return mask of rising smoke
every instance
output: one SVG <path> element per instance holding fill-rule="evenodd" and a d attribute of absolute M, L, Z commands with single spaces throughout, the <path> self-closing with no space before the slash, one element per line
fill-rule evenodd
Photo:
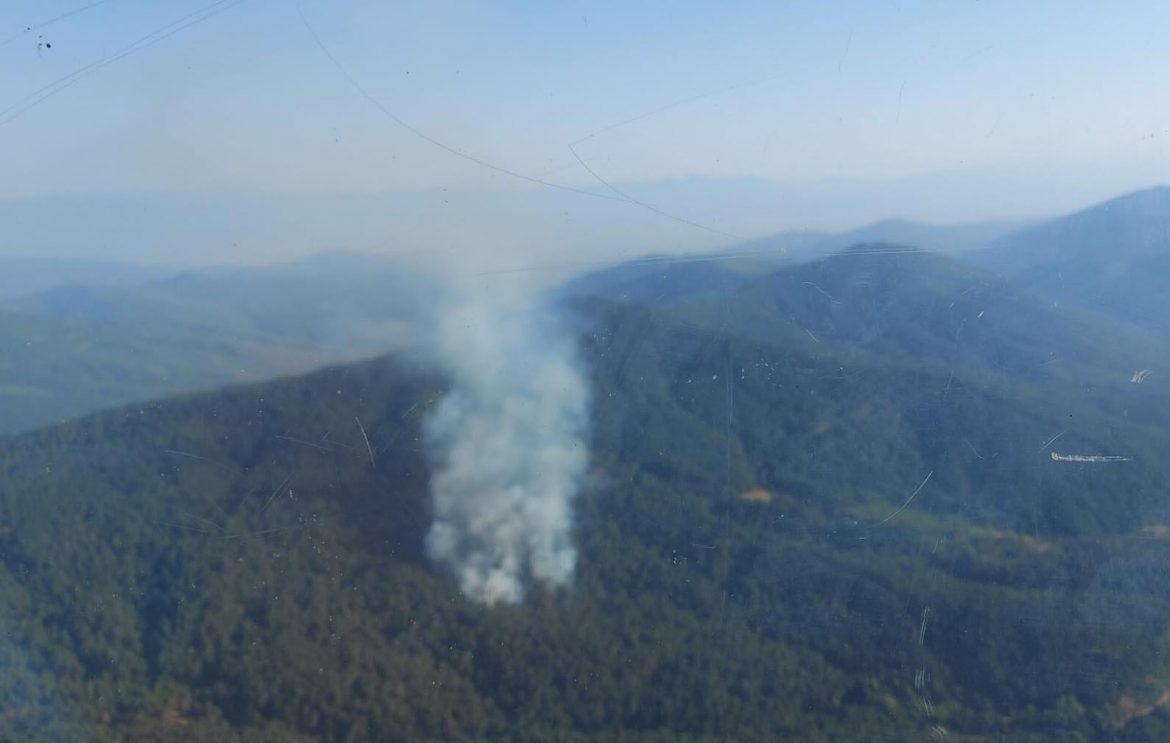
<path fill-rule="evenodd" d="M 572 341 L 548 316 L 531 305 L 520 306 L 488 301 L 463 305 L 439 321 L 438 359 L 452 379 L 452 388 L 424 422 L 424 437 L 432 464 L 431 490 L 435 518 L 427 537 L 428 555 L 453 571 L 467 597 L 487 604 L 520 602 L 527 579 L 552 588 L 570 583 L 577 558 L 572 539 L 572 504 L 587 466 L 588 385 L 581 374 Z"/>

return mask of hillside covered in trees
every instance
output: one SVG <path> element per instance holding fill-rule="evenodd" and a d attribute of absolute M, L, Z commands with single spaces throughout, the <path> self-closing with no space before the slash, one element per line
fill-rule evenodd
<path fill-rule="evenodd" d="M 1092 320 L 1053 315 L 1043 304 L 943 258 L 868 251 L 754 277 L 735 291 L 654 307 L 593 297 L 569 300 L 593 397 L 589 475 L 575 503 L 576 576 L 571 588 L 530 590 L 523 604 L 486 606 L 467 601 L 453 577 L 426 559 L 423 541 L 432 517 L 421 423 L 445 393 L 449 380 L 405 357 L 390 357 L 293 378 L 127 407 L 0 441 L 0 738 L 22 740 L 587 740 L 923 739 L 1148 740 L 1170 736 L 1170 583 L 1167 579 L 1170 392 L 1155 378 L 1134 384 L 1128 366 L 1163 353 L 1139 335 L 1098 333 Z M 1052 454 L 1116 457 L 1109 461 L 1067 461 Z"/>

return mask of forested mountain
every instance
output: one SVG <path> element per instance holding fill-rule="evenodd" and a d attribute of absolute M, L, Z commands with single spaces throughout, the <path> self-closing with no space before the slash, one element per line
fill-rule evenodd
<path fill-rule="evenodd" d="M 986 384 L 995 379 L 1054 385 L 1051 394 L 1093 388 L 1099 400 L 1133 383 L 1142 371 L 1170 366 L 1170 350 L 1165 343 L 1139 328 L 1120 324 L 1083 309 L 1053 307 L 1050 298 L 1020 287 L 994 273 L 953 258 L 902 245 L 862 244 L 828 257 L 759 274 L 713 260 L 663 262 L 652 275 L 650 268 L 623 284 L 602 283 L 601 295 L 623 302 L 647 305 L 659 314 L 718 332 L 769 342 L 823 346 L 854 360 L 872 356 L 961 378 L 969 384 Z M 594 286 L 588 278 L 571 288 Z"/>
<path fill-rule="evenodd" d="M 1085 308 L 1153 331 L 1164 339 L 1170 337 L 1170 289 L 1165 278 L 1170 274 L 1170 187 L 1163 186 L 1126 195 L 1078 212 L 1001 237 L 989 249 L 972 253 L 971 259 L 1010 278 L 1015 283 L 1050 296 L 1065 305 Z"/>
<path fill-rule="evenodd" d="M 62 267 L 43 261 L 13 262 L 5 283 L 16 296 L 0 304 L 0 433 L 27 430 L 114 405 L 235 382 L 258 380 L 376 354 L 408 337 L 419 319 L 415 313 L 440 291 L 436 285 L 394 261 L 356 254 L 332 253 L 288 265 L 251 269 L 229 268 L 189 272 L 151 281 L 152 271 L 114 264 L 70 262 L 68 275 L 77 280 L 60 286 Z M 708 255 L 650 257 L 596 271 L 569 282 L 561 291 L 564 296 L 603 296 L 619 301 L 653 304 L 693 303 L 705 295 L 726 294 L 782 268 L 791 268 L 859 243 L 910 245 L 968 255 L 978 246 L 998 241 L 995 250 L 975 251 L 991 269 L 1012 274 L 1013 284 L 1158 331 L 1170 312 L 1159 277 L 1158 254 L 1145 249 L 1161 230 L 1156 191 L 1131 197 L 1145 204 L 1122 208 L 1114 201 L 1097 209 L 1110 218 L 1096 228 L 1083 230 L 1079 220 L 1064 226 L 1061 220 L 1013 232 L 1011 222 L 937 226 L 892 219 L 843 233 L 790 232 L 736 246 Z M 1126 235 L 1135 257 L 1121 275 L 1093 263 L 1097 245 L 1109 234 Z M 1082 277 L 1074 281 L 1051 263 L 1064 233 L 1085 241 Z M 1087 286 L 1104 276 L 1111 286 L 1126 286 L 1123 297 L 1114 289 Z"/>
<path fill-rule="evenodd" d="M 332 253 L 285 265 L 250 269 L 230 268 L 198 271 L 133 286 L 83 285 L 63 286 L 0 304 L 0 432 L 12 432 L 58 422 L 98 409 L 170 394 L 312 370 L 333 362 L 369 357 L 406 341 L 419 319 L 420 297 L 434 298 L 438 291 L 429 281 L 395 262 L 358 254 Z"/>
<path fill-rule="evenodd" d="M 744 282 L 735 293 L 655 307 L 584 298 L 570 301 L 593 396 L 589 482 L 577 499 L 574 538 L 579 554 L 575 582 L 564 590 L 532 589 L 523 605 L 482 607 L 463 598 L 454 579 L 423 556 L 431 506 L 421 424 L 447 390 L 447 379 L 400 357 L 329 369 L 305 377 L 138 405 L 0 441 L 0 615 L 4 622 L 1 731 L 14 739 L 351 740 L 461 739 L 902 740 L 948 736 L 966 740 L 1157 739 L 1170 735 L 1170 595 L 1167 564 L 1170 391 L 1155 378 L 1137 385 L 1125 373 L 1134 344 L 1076 349 L 1077 333 L 1096 344 L 1093 325 L 1055 314 L 993 279 L 936 256 L 861 250 Z"/>
<path fill-rule="evenodd" d="M 697 292 L 725 289 L 748 277 L 764 275 L 777 269 L 819 259 L 859 244 L 879 243 L 923 247 L 936 252 L 963 253 L 988 246 L 1004 235 L 1025 226 L 1015 222 L 989 222 L 943 226 L 903 220 L 885 220 L 844 232 L 790 231 L 750 241 L 713 253 L 681 255 L 651 255 L 587 273 L 568 282 L 560 291 L 569 296 L 600 295 L 617 300 L 659 304 L 677 299 L 693 299 Z"/>
<path fill-rule="evenodd" d="M 736 292 L 741 284 L 783 268 L 791 268 L 861 244 L 899 246 L 949 254 L 999 277 L 1015 292 L 1026 292 L 1058 304 L 1062 309 L 1099 315 L 1115 327 L 1119 322 L 1149 332 L 1164 342 L 1170 335 L 1170 288 L 1164 278 L 1170 271 L 1170 187 L 1159 187 L 1126 195 L 1063 217 L 1031 224 L 994 223 L 941 227 L 891 220 L 837 235 L 811 232 L 788 233 L 734 247 L 726 252 L 692 256 L 672 255 L 653 256 L 586 274 L 565 286 L 569 294 L 605 296 L 616 300 L 660 304 L 694 300 L 696 292 Z"/>
<path fill-rule="evenodd" d="M 1062 378 L 1069 384 L 1125 385 L 1139 369 L 1163 366 L 1168 360 L 1167 347 L 1139 330 L 1109 322 L 1091 313 L 1052 308 L 1048 298 L 1018 287 L 992 273 L 971 267 L 958 260 L 903 245 L 863 244 L 826 258 L 735 282 L 726 281 L 671 305 L 669 312 L 705 326 L 762 339 L 821 343 L 962 373 L 968 380 L 988 374 L 1034 381 Z"/>

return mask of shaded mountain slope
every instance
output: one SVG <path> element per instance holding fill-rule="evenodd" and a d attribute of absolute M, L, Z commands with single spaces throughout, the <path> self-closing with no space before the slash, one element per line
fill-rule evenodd
<path fill-rule="evenodd" d="M 1119 326 L 1087 313 L 1053 308 L 1043 298 L 993 274 L 973 268 L 954 259 L 901 246 L 879 244 L 856 247 L 833 256 L 746 281 L 726 292 L 679 305 L 676 311 L 695 322 L 760 339 L 793 339 L 899 358 L 916 364 L 929 363 L 968 373 L 994 373 L 1014 379 L 1044 382 L 1058 376 L 1085 384 L 1128 384 L 1135 370 L 1163 364 L 1170 358 L 1166 345 L 1137 330 Z"/>
<path fill-rule="evenodd" d="M 1170 287 L 1165 279 L 1170 273 L 1170 187 L 1159 187 L 1126 195 L 1061 218 L 1006 235 L 986 250 L 972 253 L 969 259 L 1003 274 L 1024 287 L 1040 292 L 1068 305 L 1085 308 L 1146 329 L 1170 339 Z"/>

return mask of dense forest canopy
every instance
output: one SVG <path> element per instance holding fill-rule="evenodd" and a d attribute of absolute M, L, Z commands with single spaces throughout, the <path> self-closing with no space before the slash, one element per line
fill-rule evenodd
<path fill-rule="evenodd" d="M 77 740 L 638 739 L 911 739 L 948 734 L 973 739 L 1151 739 L 1170 734 L 1166 550 L 1170 533 L 1167 493 L 1170 397 L 1163 384 L 1131 382 L 1132 358 L 1164 353 L 1135 331 L 1109 335 L 1093 317 L 1064 313 L 950 259 L 915 252 L 859 250 L 743 278 L 733 292 L 644 304 L 594 297 L 564 297 L 592 394 L 589 468 L 574 504 L 575 575 L 571 585 L 553 589 L 529 578 L 524 602 L 486 606 L 465 597 L 454 575 L 426 557 L 433 507 L 424 423 L 450 389 L 451 379 L 416 360 L 393 356 L 282 380 L 126 407 L 0 441 L 0 595 L 3 623 L 0 727 L 7 738 Z M 1118 462 L 1063 461 L 1051 453 L 1122 456 Z"/>

